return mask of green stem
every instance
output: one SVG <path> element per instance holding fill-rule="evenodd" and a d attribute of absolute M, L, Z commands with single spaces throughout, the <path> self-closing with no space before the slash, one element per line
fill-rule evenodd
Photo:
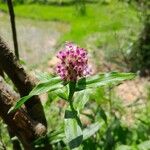
<path fill-rule="evenodd" d="M 73 96 L 75 92 L 76 84 L 76 82 L 70 82 L 69 85 L 69 95 L 68 99 L 70 107 L 72 111 L 75 115 L 75 118 L 79 126 L 82 128 L 82 124 L 79 117 L 78 118 L 77 112 L 74 107 L 73 104 Z"/>
<path fill-rule="evenodd" d="M 111 115 L 112 113 L 112 95 L 111 86 L 108 87 L 109 89 L 108 88 L 109 92 L 109 111 Z"/>

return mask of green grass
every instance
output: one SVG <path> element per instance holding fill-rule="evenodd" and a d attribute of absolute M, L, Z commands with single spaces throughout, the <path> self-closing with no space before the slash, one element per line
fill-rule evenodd
<path fill-rule="evenodd" d="M 132 25 L 136 27 L 139 23 L 138 21 L 137 12 L 133 7 L 122 2 L 118 2 L 114 0 L 109 4 L 108 5 L 99 3 L 93 4 L 87 4 L 86 7 L 87 11 L 87 15 L 83 16 L 77 15 L 77 13 L 74 6 L 61 6 L 43 5 L 35 4 L 17 5 L 14 7 L 15 9 L 16 16 L 21 17 L 29 18 L 38 20 L 42 20 L 49 21 L 49 20 L 54 21 L 67 22 L 70 26 L 70 30 L 63 35 L 60 40 L 61 41 L 70 40 L 75 42 L 80 43 L 84 41 L 86 42 L 86 38 L 90 36 L 95 33 L 106 33 L 110 32 L 123 30 L 128 28 L 132 21 Z M 7 9 L 6 5 L 0 5 L 0 9 L 6 11 L 7 11 Z"/>
<path fill-rule="evenodd" d="M 116 0 L 112 0 L 109 4 L 96 3 L 90 4 L 91 3 L 86 4 L 86 16 L 80 16 L 76 10 L 74 5 L 67 6 L 53 5 L 32 4 L 16 5 L 14 6 L 17 21 L 20 22 L 21 19 L 28 20 L 35 23 L 33 24 L 37 27 L 36 22 L 41 23 L 41 28 L 48 29 L 56 29 L 60 34 L 59 40 L 58 38 L 56 44 L 53 51 L 57 51 L 62 43 L 66 41 L 71 41 L 76 43 L 86 48 L 90 51 L 93 62 L 97 68 L 97 70 L 102 70 L 98 67 L 103 65 L 103 58 L 108 61 L 113 62 L 121 67 L 126 67 L 123 57 L 122 52 L 126 54 L 127 50 L 129 50 L 129 46 L 137 39 L 139 34 L 141 30 L 142 24 L 139 18 L 140 11 L 139 13 L 135 6 L 121 1 Z M 3 4 L 2 6 L 0 3 L 0 10 L 7 12 L 7 6 Z M 51 22 L 58 25 L 56 26 L 51 26 L 46 23 Z M 105 52 L 103 56 L 101 56 L 101 51 Z"/>

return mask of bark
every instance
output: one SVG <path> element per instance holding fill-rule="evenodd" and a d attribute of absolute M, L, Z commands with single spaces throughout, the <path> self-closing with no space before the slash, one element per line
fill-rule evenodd
<path fill-rule="evenodd" d="M 1 36 L 0 38 L 0 66 L 3 70 L 8 76 L 12 81 L 18 90 L 18 93 L 19 91 L 21 97 L 24 96 L 28 95 L 31 90 L 33 89 L 34 85 L 33 81 L 31 79 L 27 74 L 23 68 L 18 62 L 15 56 L 14 56 L 12 51 L 10 51 L 10 50 L 2 40 Z M 41 123 L 47 127 L 47 124 L 43 108 L 39 97 L 37 96 L 35 96 L 33 97 L 25 103 L 26 108 L 28 113 L 32 119 L 36 121 Z"/>
<path fill-rule="evenodd" d="M 17 138 L 13 139 L 15 137 L 15 134 L 14 131 L 10 127 L 7 127 L 7 130 L 8 130 L 9 136 L 13 145 L 13 150 L 21 150 L 21 146 L 20 146 L 20 143 L 19 140 Z M 12 139 L 13 139 L 13 140 Z"/>
<path fill-rule="evenodd" d="M 2 69 L 0 67 L 0 74 L 3 78 L 4 77 L 4 73 Z"/>
<path fill-rule="evenodd" d="M 42 125 L 42 124 L 35 121 L 25 112 L 22 108 L 15 112 L 8 114 L 8 110 L 12 107 L 13 103 L 18 99 L 18 97 L 15 92 L 11 90 L 9 86 L 7 86 L 3 81 L 1 77 L 0 79 L 0 116 L 8 126 L 11 131 L 18 137 L 22 144 L 25 150 L 32 150 L 34 149 L 33 144 L 32 144 L 34 140 L 41 136 L 41 135 L 45 133 L 45 126 Z"/>
<path fill-rule="evenodd" d="M 9 12 L 11 25 L 13 38 L 14 46 L 15 54 L 17 59 L 19 60 L 19 54 L 18 47 L 17 34 L 16 29 L 15 16 L 13 7 L 12 0 L 7 0 L 7 1 Z"/>

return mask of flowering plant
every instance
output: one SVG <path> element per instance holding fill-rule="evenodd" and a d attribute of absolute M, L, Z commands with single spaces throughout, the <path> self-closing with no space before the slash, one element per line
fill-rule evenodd
<path fill-rule="evenodd" d="M 82 77 L 87 75 L 90 74 L 90 70 L 88 66 L 87 50 L 86 52 L 86 50 L 75 45 L 71 43 L 66 43 L 65 49 L 64 49 L 57 54 L 57 58 L 61 59 L 57 66 L 56 70 L 58 75 L 63 79 L 61 80 L 70 81 L 76 81 L 78 77 Z"/>
<path fill-rule="evenodd" d="M 65 112 L 64 118 L 65 122 L 65 132 L 64 130 L 65 136 L 66 141 L 71 149 L 77 148 L 81 147 L 82 141 L 88 138 L 94 134 L 99 130 L 100 126 L 99 122 L 92 124 L 87 128 L 83 128 L 82 123 L 80 119 L 80 112 L 84 107 L 88 100 L 90 100 L 90 95 L 92 91 L 102 86 L 111 85 L 115 85 L 125 80 L 133 79 L 136 75 L 132 73 L 121 73 L 115 72 L 98 74 L 94 75 L 90 75 L 91 70 L 88 65 L 88 61 L 87 52 L 84 48 L 81 48 L 71 43 L 66 43 L 65 48 L 57 53 L 57 57 L 59 61 L 56 67 L 56 72 L 58 75 L 57 77 L 53 77 L 45 73 L 41 73 L 37 75 L 41 82 L 26 96 L 17 101 L 17 103 L 12 107 L 10 111 L 14 111 L 21 107 L 23 104 L 33 96 L 48 92 L 55 93 L 58 97 L 68 102 L 68 106 Z"/>

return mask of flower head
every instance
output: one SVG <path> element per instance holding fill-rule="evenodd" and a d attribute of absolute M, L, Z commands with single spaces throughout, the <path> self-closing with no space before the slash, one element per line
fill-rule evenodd
<path fill-rule="evenodd" d="M 62 50 L 58 52 L 57 57 L 61 61 L 57 64 L 56 71 L 56 72 L 63 80 L 68 81 L 76 81 L 78 77 L 86 76 L 86 75 L 90 74 L 90 70 L 88 66 L 88 64 L 87 51 L 83 48 L 81 48 L 72 43 L 66 43 L 65 48 Z"/>

